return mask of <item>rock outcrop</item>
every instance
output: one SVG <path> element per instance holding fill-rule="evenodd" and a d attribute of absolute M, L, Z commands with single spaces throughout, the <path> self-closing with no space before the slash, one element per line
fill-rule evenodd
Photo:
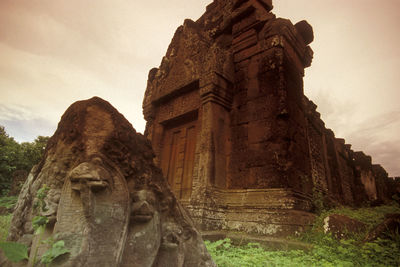
<path fill-rule="evenodd" d="M 347 216 L 334 214 L 328 216 L 324 219 L 324 223 L 323 227 L 324 229 L 324 233 L 331 233 L 335 237 L 339 239 L 347 238 L 355 234 L 363 233 L 367 230 L 367 225 L 357 220 L 351 218 Z"/>
<path fill-rule="evenodd" d="M 392 214 L 386 214 L 383 222 L 375 226 L 367 235 L 364 240 L 364 242 L 370 242 L 375 240 L 378 238 L 383 238 L 381 239 L 398 237 L 400 233 L 400 214 L 396 213 Z"/>
<path fill-rule="evenodd" d="M 177 30 L 159 68 L 150 69 L 147 88 L 143 103 L 143 112 L 147 123 L 145 135 L 151 142 L 156 155 L 156 162 L 162 169 L 175 194 L 189 210 L 198 226 L 204 231 L 218 231 L 229 230 L 268 235 L 279 235 L 292 234 L 309 226 L 313 219 L 313 206 L 318 196 L 334 204 L 358 204 L 370 201 L 391 199 L 387 184 L 391 181 L 382 167 L 372 164 L 364 154 L 352 151 L 343 139 L 336 138 L 332 131 L 326 128 L 317 111 L 315 105 L 304 96 L 303 87 L 304 69 L 312 64 L 313 52 L 309 45 L 314 39 L 312 27 L 304 20 L 293 25 L 289 20 L 278 18 L 271 12 L 272 0 L 214 0 L 197 21 L 187 20 Z"/>
<path fill-rule="evenodd" d="M 56 266 L 210 266 L 215 266 L 210 257 L 200 236 L 186 212 L 176 200 L 161 172 L 153 163 L 154 154 L 149 143 L 142 135 L 135 132 L 130 123 L 107 102 L 97 97 L 87 100 L 77 102 L 70 106 L 63 116 L 54 135 L 49 141 L 43 158 L 38 166 L 33 169 L 22 189 L 12 221 L 9 240 L 28 243 L 30 250 L 30 262 L 37 248 L 39 257 L 47 249 L 46 244 L 38 243 L 38 235 L 33 235 L 32 218 L 36 215 L 46 216 L 49 220 L 43 239 L 51 236 L 57 240 L 63 240 L 69 253 L 56 260 Z M 44 200 L 46 208 L 42 211 L 35 211 L 36 194 L 45 184 L 49 189 Z"/>

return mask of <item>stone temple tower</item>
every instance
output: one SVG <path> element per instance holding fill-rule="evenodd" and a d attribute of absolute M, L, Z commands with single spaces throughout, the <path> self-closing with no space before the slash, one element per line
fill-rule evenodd
<path fill-rule="evenodd" d="M 312 219 L 310 198 L 313 186 L 309 161 L 310 157 L 306 130 L 306 120 L 303 99 L 303 84 L 304 68 L 310 66 L 313 53 L 309 45 L 313 40 L 313 29 L 305 20 L 294 25 L 288 20 L 277 18 L 272 12 L 272 0 L 214 0 L 197 21 L 187 20 L 177 30 L 159 68 L 150 70 L 143 106 L 144 113 L 147 123 L 145 135 L 151 142 L 156 155 L 156 163 L 160 166 L 172 189 L 183 205 L 187 207 L 196 223 L 203 231 L 222 230 L 245 231 L 250 233 L 271 234 L 284 234 L 303 229 Z"/>
<path fill-rule="evenodd" d="M 177 198 L 187 207 L 201 231 L 241 231 L 266 235 L 284 235 L 302 230 L 309 225 L 314 217 L 312 210 L 315 203 L 358 205 L 367 202 L 381 203 L 390 199 L 400 189 L 398 180 L 390 179 L 382 166 L 373 164 L 370 157 L 361 152 L 354 152 L 344 139 L 336 138 L 332 130 L 327 129 L 316 110 L 317 106 L 304 95 L 303 88 L 304 69 L 311 64 L 313 52 L 309 45 L 314 39 L 312 27 L 304 20 L 293 25 L 289 20 L 278 18 L 272 13 L 272 0 L 214 0 L 196 22 L 187 19 L 177 30 L 159 68 L 152 69 L 149 74 L 147 88 L 143 104 L 144 115 L 147 122 L 145 135 L 151 142 L 156 155 L 156 162 L 161 168 Z"/>

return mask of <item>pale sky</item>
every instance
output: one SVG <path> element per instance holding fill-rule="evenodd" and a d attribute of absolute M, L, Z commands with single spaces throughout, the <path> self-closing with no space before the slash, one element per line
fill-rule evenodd
<path fill-rule="evenodd" d="M 61 116 L 69 105 L 78 100 L 86 99 L 96 95 L 106 99 L 122 113 L 139 132 L 143 132 L 145 125 L 141 107 L 149 69 L 159 65 L 177 27 L 187 18 L 195 20 L 200 17 L 211 0 L 149 0 L 145 1 L 123 0 L 0 0 L 0 125 L 5 126 L 7 132 L 18 141 L 31 141 L 38 135 L 53 135 Z M 305 94 L 316 103 L 326 125 L 334 131 L 337 137 L 345 138 L 355 151 L 362 150 L 373 157 L 373 163 L 380 163 L 393 176 L 400 176 L 400 69 L 400 0 L 274 0 L 274 12 L 277 16 L 289 19 L 294 23 L 305 18 L 313 27 L 315 39 L 311 46 L 314 51 L 314 59 L 311 67 L 307 69 L 304 81 Z"/>

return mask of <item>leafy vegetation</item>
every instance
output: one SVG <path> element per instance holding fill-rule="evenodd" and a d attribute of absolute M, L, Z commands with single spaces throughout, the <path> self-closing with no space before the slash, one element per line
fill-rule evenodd
<path fill-rule="evenodd" d="M 10 214 L 6 215 L 4 215 L 0 216 L 0 242 L 5 241 L 5 240 L 7 237 L 11 221 L 11 219 L 12 215 Z"/>
<path fill-rule="evenodd" d="M 400 237 L 398 234 L 387 239 L 378 239 L 372 242 L 362 242 L 364 235 L 354 235 L 348 239 L 338 240 L 328 234 L 323 234 L 322 229 L 323 219 L 330 214 L 342 214 L 359 220 L 367 224 L 371 230 L 371 228 L 382 221 L 386 213 L 399 213 L 400 209 L 398 205 L 394 204 L 379 207 L 355 209 L 345 207 L 323 212 L 318 218 L 313 228 L 308 232 L 297 238 L 304 242 L 312 245 L 312 249 L 308 251 L 300 250 L 286 250 L 274 251 L 263 248 L 260 244 L 252 243 L 241 246 L 235 246 L 230 239 L 219 240 L 215 242 L 206 241 L 206 245 L 208 250 L 219 267 L 252 266 L 269 266 L 273 267 L 278 266 L 378 266 L 400 266 Z"/>
<path fill-rule="evenodd" d="M 47 244 L 49 248 L 41 257 L 40 262 L 46 266 L 47 266 L 56 258 L 61 255 L 65 254 L 70 251 L 65 248 L 64 240 L 55 240 L 52 236 L 43 241 L 45 229 L 48 223 L 48 217 L 40 215 L 42 211 L 46 211 L 47 209 L 44 199 L 45 199 L 50 188 L 45 184 L 36 192 L 36 198 L 37 200 L 34 204 L 33 210 L 37 215 L 32 220 L 32 224 L 37 241 L 37 244 Z M 2 223 L 2 218 L 7 216 L 0 216 L 0 232 L 4 233 L 4 239 L 2 234 L 0 241 L 0 247 L 8 259 L 13 262 L 17 262 L 28 259 L 28 248 L 26 245 L 14 242 L 3 242 L 8 233 L 9 226 L 11 219 L 11 214 L 9 214 L 10 219 L 6 219 Z M 36 247 L 33 256 L 32 266 L 36 266 L 38 250 L 40 245 L 36 245 Z M 0 203 L 6 199 L 8 197 L 0 198 Z"/>
<path fill-rule="evenodd" d="M 0 198 L 0 207 L 4 207 L 8 209 L 13 209 L 18 199 L 18 197 L 16 196 L 5 196 Z"/>
<path fill-rule="evenodd" d="M 206 241 L 206 245 L 215 262 L 219 267 L 252 266 L 305 266 L 333 266 L 399 266 L 400 262 L 400 256 L 398 252 L 400 249 L 400 242 L 398 241 L 379 239 L 373 242 L 363 244 L 353 239 L 339 241 L 328 235 L 321 235 L 318 241 L 313 243 L 313 249 L 310 251 L 297 250 L 277 251 L 270 251 L 266 250 L 259 245 L 250 243 L 244 246 L 234 246 L 230 239 L 221 240 L 214 242 Z"/>
<path fill-rule="evenodd" d="M 26 245 L 14 242 L 0 242 L 0 247 L 3 251 L 5 255 L 10 261 L 14 262 L 18 262 L 23 260 L 28 259 L 28 250 Z"/>
<path fill-rule="evenodd" d="M 0 125 L 0 196 L 5 195 L 10 188 L 12 181 L 12 175 L 14 171 L 19 170 L 24 170 L 29 172 L 33 166 L 39 162 L 45 149 L 49 137 L 39 136 L 32 142 L 24 142 L 20 144 L 7 134 L 4 127 Z"/>
<path fill-rule="evenodd" d="M 65 245 L 63 240 L 60 240 L 56 242 L 55 243 L 53 239 L 52 241 L 54 242 L 50 245 L 52 246 L 43 254 L 41 258 L 41 262 L 47 266 L 55 259 L 59 256 L 63 255 L 64 254 L 69 253 L 69 250 L 65 248 Z"/>

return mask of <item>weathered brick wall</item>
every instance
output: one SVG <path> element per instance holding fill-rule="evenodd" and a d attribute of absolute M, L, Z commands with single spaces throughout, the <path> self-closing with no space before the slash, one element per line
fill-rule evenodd
<path fill-rule="evenodd" d="M 320 114 L 316 110 L 316 105 L 311 101 L 304 97 L 303 101 L 306 109 L 307 119 L 307 133 L 309 146 L 310 160 L 311 174 L 315 189 L 326 194 L 328 190 L 328 182 L 329 168 L 327 161 L 325 135 L 324 137 L 325 128 L 324 124 L 320 118 Z"/>
<path fill-rule="evenodd" d="M 355 152 L 351 149 L 351 145 L 345 143 L 345 139 L 336 138 L 334 134 L 331 130 L 326 129 L 324 124 L 320 118 L 320 114 L 316 110 L 316 105 L 311 101 L 304 97 L 304 103 L 307 113 L 307 130 L 310 154 L 311 174 L 313 178 L 314 186 L 317 190 L 324 192 L 325 196 L 337 203 L 349 205 L 361 205 L 369 202 L 378 201 L 382 203 L 391 199 L 391 193 L 388 185 L 391 181 L 383 167 L 379 165 L 373 165 L 371 157 L 366 155 L 362 152 Z"/>
<path fill-rule="evenodd" d="M 390 184 L 387 172 L 385 170 L 382 166 L 377 164 L 373 164 L 371 167 L 372 171 L 372 175 L 373 175 L 375 179 L 376 189 L 377 200 L 380 202 L 384 202 L 389 201 L 392 199 L 392 192 L 390 188 Z"/>
<path fill-rule="evenodd" d="M 313 54 L 309 45 L 313 40 L 312 27 L 304 20 L 293 25 L 289 20 L 278 18 L 271 12 L 272 4 L 270 0 L 216 0 L 207 6 L 206 12 L 195 22 L 187 19 L 177 30 L 159 68 L 152 69 L 149 74 L 148 84 L 143 104 L 144 113 L 147 123 L 145 135 L 151 142 L 156 155 L 156 163 L 161 166 L 166 177 L 178 198 L 190 209 L 195 220 L 204 229 L 229 229 L 263 233 L 271 232 L 279 233 L 295 231 L 306 226 L 306 222 L 311 218 L 312 198 L 317 191 L 335 203 L 348 204 L 361 203 L 375 194 L 373 183 L 366 183 L 367 179 L 376 179 L 377 174 L 359 169 L 352 149 L 341 139 L 337 139 L 331 130 L 326 129 L 314 104 L 304 96 L 303 87 L 304 68 L 310 66 Z M 284 216 L 295 216 L 300 211 L 305 219 L 297 224 Z M 261 208 L 266 212 L 262 218 L 255 213 Z M 234 201 L 234 197 L 242 200 L 240 205 Z M 282 212 L 277 212 L 276 202 Z"/>

